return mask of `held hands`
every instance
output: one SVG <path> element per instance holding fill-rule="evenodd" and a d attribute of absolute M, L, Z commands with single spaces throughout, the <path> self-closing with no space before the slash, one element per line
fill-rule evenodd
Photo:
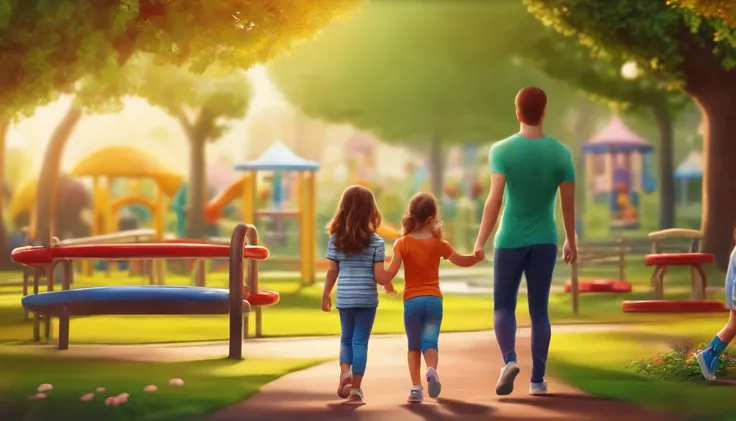
<path fill-rule="evenodd" d="M 578 255 L 577 246 L 575 242 L 571 243 L 569 241 L 565 241 L 563 248 L 563 258 L 565 263 L 571 265 L 576 263 Z"/>
<path fill-rule="evenodd" d="M 389 282 L 383 286 L 385 292 L 389 294 L 389 295 L 393 295 L 397 294 L 397 292 L 391 282 Z"/>
<path fill-rule="evenodd" d="M 331 300 L 331 296 L 328 294 L 324 295 L 323 293 L 321 308 L 323 312 L 330 312 L 332 304 Z"/>
<path fill-rule="evenodd" d="M 473 254 L 478 262 L 484 261 L 485 259 L 485 255 L 484 246 L 477 244 L 476 244 L 474 248 Z"/>

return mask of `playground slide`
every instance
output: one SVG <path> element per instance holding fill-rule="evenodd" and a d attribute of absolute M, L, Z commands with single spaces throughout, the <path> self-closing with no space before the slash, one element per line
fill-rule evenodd
<path fill-rule="evenodd" d="M 393 241 L 399 238 L 400 234 L 398 229 L 391 225 L 384 222 L 377 228 L 377 234 L 385 239 L 391 240 Z"/>
<path fill-rule="evenodd" d="M 205 221 L 210 224 L 216 223 L 220 216 L 223 208 L 243 194 L 244 185 L 243 180 L 238 180 L 229 186 L 220 194 L 208 202 L 205 207 Z"/>

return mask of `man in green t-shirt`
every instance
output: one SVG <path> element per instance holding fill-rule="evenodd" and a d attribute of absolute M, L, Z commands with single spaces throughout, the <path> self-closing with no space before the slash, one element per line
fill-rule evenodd
<path fill-rule="evenodd" d="M 520 90 L 515 100 L 517 118 L 521 126 L 520 132 L 493 144 L 489 154 L 491 185 L 475 247 L 476 258 L 484 258 L 484 248 L 503 206 L 503 211 L 494 242 L 494 330 L 505 363 L 496 387 L 497 394 L 506 395 L 512 393 L 514 380 L 519 372 L 515 350 L 516 319 L 515 312 L 522 274 L 526 276 L 532 332 L 532 373 L 529 394 L 543 394 L 547 392 L 547 384 L 544 379 L 551 333 L 548 311 L 549 297 L 554 267 L 557 259 L 557 231 L 554 218 L 556 198 L 559 190 L 566 236 L 563 252 L 565 262 L 572 264 L 577 258 L 575 231 L 574 194 L 575 171 L 570 150 L 557 140 L 544 134 L 543 129 L 547 98 L 543 90 L 535 87 L 527 87 Z"/>

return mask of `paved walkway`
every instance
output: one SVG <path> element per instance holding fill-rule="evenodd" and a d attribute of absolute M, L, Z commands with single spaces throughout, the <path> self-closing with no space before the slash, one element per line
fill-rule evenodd
<path fill-rule="evenodd" d="M 502 361 L 493 336 L 489 332 L 445 335 L 441 339 L 441 353 L 440 370 L 444 391 L 438 400 L 427 399 L 423 405 L 407 404 L 405 400 L 409 384 L 405 363 L 405 340 L 393 337 L 371 342 L 368 370 L 363 386 L 366 396 L 366 405 L 358 406 L 342 403 L 335 395 L 337 367 L 334 361 L 288 375 L 265 386 L 249 400 L 214 413 L 207 421 L 333 421 L 351 420 L 372 421 L 393 420 L 412 421 L 539 420 L 656 421 L 673 421 L 672 416 L 648 411 L 630 404 L 593 397 L 553 379 L 548 379 L 551 395 L 531 397 L 527 392 L 529 373 L 529 336 L 527 331 L 521 331 L 518 337 L 518 354 L 522 370 L 517 380 L 517 389 L 508 397 L 495 396 L 494 387 Z"/>

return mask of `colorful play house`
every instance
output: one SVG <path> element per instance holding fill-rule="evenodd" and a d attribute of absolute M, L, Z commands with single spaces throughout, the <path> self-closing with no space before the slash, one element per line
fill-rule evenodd
<path fill-rule="evenodd" d="M 655 182 L 649 170 L 649 160 L 654 147 L 630 129 L 619 116 L 614 116 L 610 122 L 581 149 L 585 155 L 586 179 L 588 186 L 588 197 L 599 203 L 607 203 L 611 210 L 611 229 L 635 229 L 639 227 L 640 215 L 640 196 L 642 192 L 651 193 L 656 187 Z"/>
<path fill-rule="evenodd" d="M 242 222 L 255 225 L 258 218 L 269 218 L 277 220 L 281 218 L 297 218 L 299 222 L 299 263 L 302 285 L 309 285 L 315 283 L 316 269 L 316 206 L 316 174 L 320 167 L 318 163 L 298 156 L 281 142 L 276 142 L 259 157 L 252 161 L 236 164 L 234 169 L 245 173 L 242 182 Z M 274 209 L 257 209 L 258 175 L 265 172 L 270 179 L 272 187 L 271 197 Z M 286 194 L 283 190 L 286 173 L 296 174 L 297 184 Z M 291 210 L 285 206 L 288 202 L 293 202 Z M 288 196 L 291 200 L 283 200 Z"/>

